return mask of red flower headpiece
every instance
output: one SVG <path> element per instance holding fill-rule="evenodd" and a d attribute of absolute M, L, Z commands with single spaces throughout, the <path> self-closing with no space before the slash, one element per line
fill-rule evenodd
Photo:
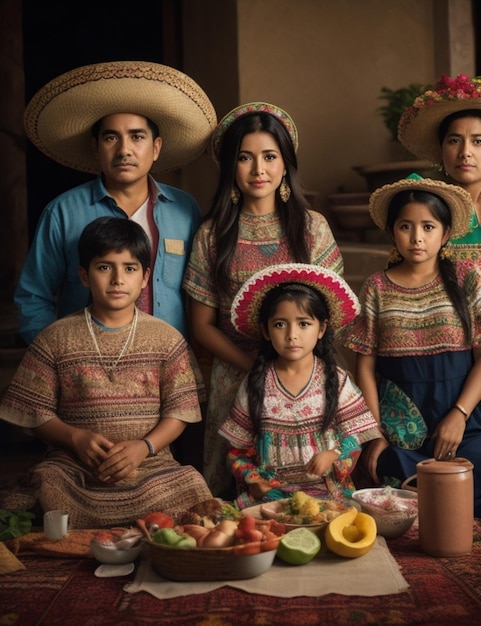
<path fill-rule="evenodd" d="M 438 132 L 440 125 L 444 118 L 454 112 L 469 109 L 481 109 L 481 77 L 470 78 L 464 74 L 460 74 L 455 78 L 443 75 L 432 90 L 428 90 L 416 98 L 411 106 L 406 109 L 401 117 L 398 128 L 398 138 L 405 148 L 420 158 L 426 159 L 434 163 L 441 163 L 441 149 Z"/>

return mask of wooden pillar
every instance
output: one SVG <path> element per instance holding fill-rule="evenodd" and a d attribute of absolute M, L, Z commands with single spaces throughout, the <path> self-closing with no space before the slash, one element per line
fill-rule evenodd
<path fill-rule="evenodd" d="M 0 5 L 0 71 L 1 81 L 0 114 L 0 209 L 1 213 L 0 244 L 0 317 L 12 314 L 12 298 L 16 283 L 28 249 L 27 200 L 26 183 L 26 161 L 25 154 L 26 138 L 23 125 L 24 97 L 23 43 L 22 32 L 22 0 L 1 0 Z"/>

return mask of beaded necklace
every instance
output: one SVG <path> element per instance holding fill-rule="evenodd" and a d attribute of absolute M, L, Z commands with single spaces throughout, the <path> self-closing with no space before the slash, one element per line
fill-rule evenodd
<path fill-rule="evenodd" d="M 116 360 L 107 365 L 103 362 L 105 358 L 102 354 L 99 347 L 92 324 L 91 307 L 85 307 L 84 311 L 86 323 L 93 342 L 100 360 L 102 366 L 111 381 L 113 380 L 113 375 L 114 371 L 122 357 L 126 354 L 132 343 L 136 332 L 138 317 L 138 311 L 136 307 L 134 310 L 134 314 L 129 333 L 125 342 Z"/>

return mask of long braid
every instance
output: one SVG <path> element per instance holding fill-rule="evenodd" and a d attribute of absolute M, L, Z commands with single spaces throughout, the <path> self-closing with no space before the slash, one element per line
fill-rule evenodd
<path fill-rule="evenodd" d="M 261 419 L 265 393 L 265 382 L 266 374 L 269 363 L 273 361 L 277 355 L 270 342 L 263 340 L 257 357 L 249 373 L 247 382 L 248 405 L 250 418 L 256 429 L 259 427 Z"/>
<path fill-rule="evenodd" d="M 322 432 L 325 432 L 335 420 L 338 407 L 339 397 L 339 382 L 337 366 L 334 347 L 334 332 L 329 324 L 323 337 L 319 340 L 314 353 L 318 355 L 324 363 L 325 369 L 325 384 L 324 388 L 326 400 L 324 418 L 322 422 Z"/>
<path fill-rule="evenodd" d="M 449 257 L 443 258 L 441 253 L 439 261 L 439 266 L 440 274 L 448 296 L 452 303 L 461 321 L 465 337 L 466 344 L 470 343 L 472 335 L 472 330 L 471 319 L 465 290 L 463 286 L 459 284 L 457 277 L 455 264 Z"/>

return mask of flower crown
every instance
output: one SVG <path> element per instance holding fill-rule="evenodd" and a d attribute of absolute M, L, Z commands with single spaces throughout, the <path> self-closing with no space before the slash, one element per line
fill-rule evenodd
<path fill-rule="evenodd" d="M 477 99 L 481 98 L 481 77 L 475 77 L 471 79 L 466 74 L 459 74 L 455 79 L 447 75 L 442 75 L 433 89 L 428 90 L 416 98 L 411 106 L 405 110 L 400 121 L 400 127 L 407 126 L 418 113 L 423 108 L 441 101 Z"/>

